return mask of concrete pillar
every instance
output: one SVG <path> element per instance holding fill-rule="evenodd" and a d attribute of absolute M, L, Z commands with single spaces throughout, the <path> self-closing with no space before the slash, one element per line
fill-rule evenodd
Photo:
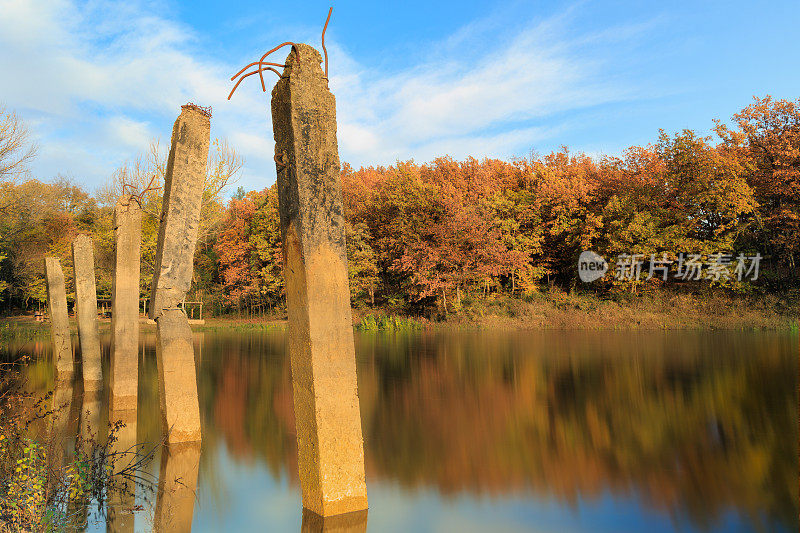
<path fill-rule="evenodd" d="M 322 516 L 327 516 L 367 509 L 362 433 L 359 405 L 345 243 L 345 230 L 339 174 L 340 170 L 336 134 L 335 98 L 329 91 L 320 66 L 321 55 L 309 45 L 301 44 L 289 54 L 283 76 L 272 91 L 272 114 L 278 175 L 279 207 L 284 246 L 284 270 L 288 311 L 288 331 L 297 433 L 299 473 L 304 507 Z"/>
<path fill-rule="evenodd" d="M 173 308 L 182 302 L 191 286 L 194 254 L 197 236 L 202 195 L 205 178 L 210 136 L 210 118 L 199 108 L 185 105 L 174 125 L 169 156 L 166 170 L 162 208 L 151 293 L 149 316 L 155 320 L 164 308 Z"/>
<path fill-rule="evenodd" d="M 112 339 L 109 400 L 111 413 L 120 413 L 126 411 L 135 411 L 137 407 L 139 320 L 139 295 L 141 232 L 141 223 L 142 213 L 139 204 L 128 196 L 122 196 L 115 206 L 114 219 L 115 258 L 112 287 Z"/>
<path fill-rule="evenodd" d="M 334 533 L 365 533 L 367 530 L 367 511 L 365 510 L 325 517 L 323 517 L 307 509 L 303 509 L 301 529 L 301 533 L 321 533 L 325 532 Z"/>
<path fill-rule="evenodd" d="M 169 444 L 163 448 L 161 460 L 156 503 L 154 514 L 154 532 L 189 533 L 191 530 L 196 492 L 201 448 L 199 443 Z"/>
<path fill-rule="evenodd" d="M 56 369 L 56 379 L 60 381 L 69 381 L 73 375 L 74 369 L 73 352 L 72 350 L 63 271 L 58 259 L 54 257 L 46 257 L 45 266 L 49 311 L 51 323 L 51 335 L 53 347 L 53 357 Z"/>
<path fill-rule="evenodd" d="M 188 105 L 184 107 L 173 128 L 170 153 L 167 165 L 149 313 L 157 325 L 157 357 L 163 428 L 169 443 L 199 441 L 201 437 L 195 366 L 191 333 L 185 312 L 177 306 L 184 300 L 191 285 L 194 256 L 210 138 L 210 118 L 204 111 L 194 106 Z"/>
<path fill-rule="evenodd" d="M 97 319 L 97 303 L 95 279 L 95 270 L 92 238 L 87 235 L 81 234 L 74 239 L 72 248 L 74 269 L 75 287 L 75 305 L 81 351 L 84 391 L 91 391 L 100 390 L 102 386 L 101 351 Z"/>

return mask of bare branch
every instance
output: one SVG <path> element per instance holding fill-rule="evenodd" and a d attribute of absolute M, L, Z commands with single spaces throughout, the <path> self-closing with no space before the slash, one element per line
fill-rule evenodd
<path fill-rule="evenodd" d="M 28 165 L 36 155 L 37 145 L 30 140 L 30 133 L 21 118 L 14 113 L 6 112 L 4 107 L 0 107 L 0 180 L 13 180 L 28 174 Z"/>

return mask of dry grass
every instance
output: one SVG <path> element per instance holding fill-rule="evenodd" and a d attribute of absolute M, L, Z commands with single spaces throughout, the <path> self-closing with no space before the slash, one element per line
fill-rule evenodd
<path fill-rule="evenodd" d="M 735 296 L 718 293 L 696 294 L 661 292 L 649 295 L 618 295 L 614 298 L 603 299 L 594 294 L 568 293 L 556 289 L 520 299 L 501 296 L 478 302 L 468 302 L 459 315 L 448 320 L 447 324 L 490 329 L 548 329 L 587 330 L 610 329 L 624 330 L 635 329 L 655 330 L 660 329 L 727 329 L 736 330 L 759 329 L 798 329 L 798 308 L 796 299 L 779 297 L 771 295 L 755 297 Z"/>

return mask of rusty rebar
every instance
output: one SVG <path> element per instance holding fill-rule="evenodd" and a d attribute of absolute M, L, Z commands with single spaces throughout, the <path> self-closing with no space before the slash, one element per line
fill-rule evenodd
<path fill-rule="evenodd" d="M 272 65 L 286 68 L 284 67 L 287 65 L 277 63 L 265 62 L 264 59 L 270 54 L 287 45 L 291 45 L 297 55 L 299 56 L 299 51 L 294 42 L 285 42 L 268 51 L 256 62 L 251 63 L 238 71 L 235 75 L 231 77 L 231 81 L 237 78 L 251 66 L 258 65 L 258 69 L 245 75 L 240 78 L 228 96 L 229 101 L 236 89 L 244 78 L 254 74 L 259 74 L 263 92 L 266 92 L 266 89 L 263 77 L 263 70 L 270 70 L 274 72 L 280 77 L 283 77 L 279 72 L 270 66 L 264 67 L 264 65 Z"/>
<path fill-rule="evenodd" d="M 182 109 L 189 108 L 199 110 L 203 114 L 209 118 L 211 118 L 212 114 L 212 107 L 210 106 L 206 107 L 200 106 L 191 102 L 181 106 Z"/>
<path fill-rule="evenodd" d="M 324 53 L 325 65 L 325 70 L 324 75 L 325 79 L 328 79 L 328 55 L 327 50 L 325 46 L 325 35 L 326 31 L 332 12 L 332 7 L 330 7 L 329 10 L 324 27 L 323 28 L 321 38 L 322 48 Z"/>
<path fill-rule="evenodd" d="M 282 153 L 280 159 L 276 153 L 274 156 L 274 160 L 278 166 L 278 171 L 280 171 L 284 169 L 287 165 L 285 161 L 285 154 Z"/>
<path fill-rule="evenodd" d="M 281 44 L 272 49 L 267 52 L 259 59 L 259 63 L 263 62 L 266 57 L 273 52 L 276 51 L 282 47 L 287 45 L 291 45 L 295 51 L 296 54 L 299 58 L 299 50 L 296 45 L 296 43 L 290 42 L 285 42 Z"/>
<path fill-rule="evenodd" d="M 157 176 L 154 172 L 149 183 L 140 193 L 130 193 L 130 200 L 135 200 L 141 208 L 143 205 L 145 195 L 149 192 L 161 189 L 163 187 L 153 187 L 153 183 Z M 127 183 L 123 177 L 122 186 L 122 194 L 125 195 L 126 188 L 130 188 L 136 191 L 136 186 L 132 183 Z M 199 106 L 193 106 L 199 108 L 202 112 L 206 109 Z M 181 107 L 186 107 L 191 104 L 188 104 Z M 208 112 L 210 113 L 210 107 Z"/>
<path fill-rule="evenodd" d="M 262 74 L 263 70 L 269 70 L 281 77 L 283 76 L 277 70 L 273 68 L 268 66 L 243 75 L 237 82 L 229 94 L 228 99 L 229 101 L 236 89 L 243 80 L 247 77 L 257 74 L 262 78 L 262 89 L 265 93 L 265 88 L 263 82 L 263 76 Z"/>
<path fill-rule="evenodd" d="M 231 77 L 231 82 L 240 74 L 248 68 L 255 65 L 259 65 L 259 69 L 263 65 L 267 65 L 285 68 L 287 65 L 283 64 L 268 62 L 261 62 L 257 61 L 249 64 L 242 69 L 235 75 Z M 259 76 L 261 77 L 262 91 L 266 91 L 264 83 L 263 76 Z"/>
<path fill-rule="evenodd" d="M 264 61 L 267 56 L 281 48 L 288 45 L 292 46 L 299 60 L 299 50 L 294 42 L 285 42 L 264 53 L 258 61 L 248 64 L 231 77 L 231 82 L 238 77 L 240 77 L 229 94 L 228 99 L 229 101 L 243 79 L 254 74 L 258 74 L 261 82 L 262 92 L 266 92 L 266 88 L 263 76 L 263 70 L 270 70 L 276 73 L 280 77 L 284 77 L 275 69 L 271 66 L 287 68 L 285 64 L 272 63 Z M 325 61 L 324 78 L 328 80 L 328 54 L 325 45 L 325 35 L 332 13 L 332 7 L 330 7 L 322 32 L 321 38 Z M 242 75 L 247 69 L 257 65 L 257 69 L 246 74 Z"/>

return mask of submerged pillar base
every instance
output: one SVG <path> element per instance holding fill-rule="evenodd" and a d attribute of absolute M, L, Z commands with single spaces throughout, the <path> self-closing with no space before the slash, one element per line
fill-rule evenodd
<path fill-rule="evenodd" d="M 108 488 L 107 512 L 106 517 L 106 533 L 133 533 L 135 529 L 135 516 L 136 502 L 135 497 L 136 487 L 134 481 L 118 478 L 113 480 L 114 484 Z M 137 435 L 137 412 L 133 411 L 117 411 L 109 412 L 109 422 L 112 426 L 118 422 L 123 422 L 116 435 L 118 440 L 112 446 L 113 451 L 122 454 L 115 465 L 115 471 L 127 466 L 134 461 L 133 453 L 138 442 Z"/>
<path fill-rule="evenodd" d="M 156 319 L 157 329 L 156 348 L 162 423 L 163 429 L 167 435 L 167 442 L 171 444 L 175 443 L 196 442 L 201 441 L 201 432 L 194 353 L 192 341 L 192 333 L 186 316 L 183 310 L 175 308 L 161 310 L 160 316 Z"/>

